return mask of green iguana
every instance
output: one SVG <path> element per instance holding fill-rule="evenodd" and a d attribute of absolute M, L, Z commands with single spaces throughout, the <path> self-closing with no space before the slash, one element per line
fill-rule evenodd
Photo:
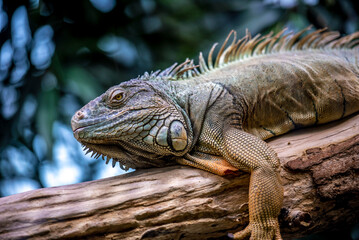
<path fill-rule="evenodd" d="M 302 127 L 330 122 L 359 111 L 359 32 L 343 37 L 336 32 L 327 31 L 323 29 L 312 32 L 307 28 L 295 34 L 285 34 L 284 30 L 275 35 L 271 33 L 265 36 L 256 35 L 253 39 L 248 32 L 245 37 L 237 41 L 235 31 L 231 32 L 218 52 L 216 59 L 212 62 L 212 57 L 216 44 L 210 50 L 207 61 L 199 53 L 199 64 L 195 65 L 193 60 L 187 60 L 181 64 L 175 64 L 165 70 L 148 73 L 108 89 L 105 93 L 88 103 L 74 115 L 71 122 L 74 135 L 79 142 L 97 157 L 102 156 L 107 157 L 107 164 L 111 158 L 114 167 L 118 161 L 122 169 L 137 168 L 159 167 L 177 163 L 202 169 L 220 175 L 230 174 L 240 170 L 251 173 L 249 191 L 249 225 L 243 230 L 234 234 L 234 239 L 281 239 L 278 221 L 278 216 L 282 205 L 283 191 L 279 174 L 280 160 L 264 140 Z M 233 34 L 233 42 L 227 46 L 227 42 Z"/>

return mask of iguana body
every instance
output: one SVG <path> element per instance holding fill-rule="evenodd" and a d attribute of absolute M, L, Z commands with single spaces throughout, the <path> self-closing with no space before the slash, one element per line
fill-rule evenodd
<path fill-rule="evenodd" d="M 78 111 L 72 119 L 72 127 L 76 138 L 90 151 L 107 157 L 107 163 L 112 157 L 114 166 L 118 161 L 121 167 L 142 168 L 154 166 L 164 166 L 175 162 L 199 168 L 221 175 L 229 174 L 239 170 L 250 172 L 251 176 L 249 191 L 249 209 L 250 223 L 246 229 L 234 235 L 237 240 L 250 236 L 254 239 L 281 239 L 277 218 L 282 204 L 283 192 L 279 176 L 279 161 L 276 155 L 263 140 L 301 127 L 324 123 L 342 118 L 359 110 L 359 62 L 358 33 L 342 38 L 335 33 L 319 30 L 297 40 L 304 31 L 291 37 L 281 36 L 282 32 L 273 37 L 269 36 L 252 38 L 248 35 L 237 42 L 235 36 L 231 45 L 225 48 L 228 38 L 220 50 L 213 66 L 212 58 L 213 48 L 210 52 L 207 64 L 200 53 L 199 66 L 188 60 L 179 66 L 175 65 L 161 72 L 147 73 L 140 77 L 113 87 Z"/>

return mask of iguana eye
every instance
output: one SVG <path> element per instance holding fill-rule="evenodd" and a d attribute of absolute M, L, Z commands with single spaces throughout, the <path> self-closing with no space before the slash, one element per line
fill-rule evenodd
<path fill-rule="evenodd" d="M 122 100 L 123 98 L 123 92 L 120 90 L 116 90 L 114 91 L 113 91 L 110 98 L 111 102 L 118 102 Z"/>
<path fill-rule="evenodd" d="M 118 94 L 114 97 L 116 100 L 121 100 L 123 98 L 123 94 L 122 93 L 120 93 Z"/>

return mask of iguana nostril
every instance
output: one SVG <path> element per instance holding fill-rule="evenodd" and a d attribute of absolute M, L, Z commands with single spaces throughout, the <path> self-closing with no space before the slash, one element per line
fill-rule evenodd
<path fill-rule="evenodd" d="M 85 116 L 85 115 L 82 111 L 78 111 L 76 114 L 76 115 L 78 119 L 79 120 L 83 119 Z"/>

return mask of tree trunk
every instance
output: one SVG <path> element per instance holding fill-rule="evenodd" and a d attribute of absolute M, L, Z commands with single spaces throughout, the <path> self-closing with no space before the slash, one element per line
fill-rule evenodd
<path fill-rule="evenodd" d="M 225 239 L 226 233 L 239 231 L 245 227 L 248 222 L 248 173 L 238 176 L 220 177 L 201 170 L 183 166 L 143 170 L 111 178 L 65 186 L 35 190 L 6 197 L 0 199 L 0 239 L 64 239 L 69 238 L 92 239 Z M 283 237 L 289 239 L 353 224 L 359 218 L 359 114 L 335 123 L 299 130 L 274 139 L 268 142 L 277 152 L 282 164 L 281 174 L 284 187 L 284 203 L 280 217 L 281 230 Z"/>

